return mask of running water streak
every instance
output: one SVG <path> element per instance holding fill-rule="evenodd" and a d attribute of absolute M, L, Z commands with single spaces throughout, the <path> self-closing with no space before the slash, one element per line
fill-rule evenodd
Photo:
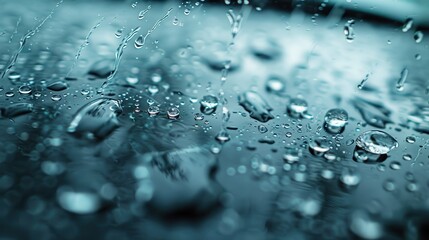
<path fill-rule="evenodd" d="M 71 68 L 67 74 L 68 77 L 69 75 L 72 71 L 76 65 L 79 59 L 84 48 L 89 45 L 89 39 L 94 31 L 99 27 L 104 19 L 104 17 L 102 17 L 97 23 L 97 24 L 92 27 L 86 36 L 83 43 L 80 46 L 75 56 L 75 59 Z"/>
<path fill-rule="evenodd" d="M 138 27 L 134 29 L 128 34 L 128 35 L 123 38 L 115 54 L 115 58 L 114 69 L 113 71 L 107 79 L 109 83 L 114 76 L 115 76 L 119 66 L 123 53 L 123 52 L 127 45 L 129 41 L 130 40 L 138 33 L 141 28 L 142 27 Z M 146 34 L 143 39 L 142 46 L 143 46 L 147 37 L 160 25 L 163 20 L 167 18 L 172 10 L 172 8 L 170 8 L 164 16 L 157 21 L 156 22 L 153 26 Z"/>
<path fill-rule="evenodd" d="M 142 47 L 144 45 L 148 36 L 150 36 L 150 35 L 161 23 L 161 22 L 167 18 L 172 10 L 172 8 L 170 8 L 164 16 L 155 22 L 155 23 L 152 27 L 152 28 L 148 30 L 146 34 L 144 35 L 142 43 Z"/>
<path fill-rule="evenodd" d="M 20 40 L 20 44 L 18 49 L 16 53 L 11 57 L 7 66 L 5 69 L 1 74 L 1 75 L 0 79 L 4 78 L 4 77 L 16 63 L 17 59 L 22 51 L 28 39 L 35 35 L 45 23 L 49 18 L 51 18 L 55 11 L 63 2 L 63 0 L 60 0 L 47 16 L 42 20 L 40 24 L 23 36 Z"/>
<path fill-rule="evenodd" d="M 122 39 L 122 40 L 117 49 L 115 55 L 115 59 L 114 68 L 112 72 L 108 77 L 107 80 L 109 81 L 115 76 L 119 66 L 120 62 L 121 61 L 124 49 L 126 48 L 129 41 L 138 33 L 141 28 L 142 27 L 137 27 L 133 29 Z"/>

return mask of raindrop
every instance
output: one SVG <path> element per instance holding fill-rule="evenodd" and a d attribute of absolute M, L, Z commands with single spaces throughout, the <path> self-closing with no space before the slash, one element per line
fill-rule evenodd
<path fill-rule="evenodd" d="M 284 92 L 285 88 L 284 80 L 280 78 L 275 76 L 272 76 L 268 78 L 265 84 L 265 88 L 267 92 L 275 94 L 280 95 Z"/>
<path fill-rule="evenodd" d="M 123 30 L 124 29 L 118 29 L 115 33 L 115 37 L 118 38 L 120 38 L 122 36 Z"/>
<path fill-rule="evenodd" d="M 191 9 L 185 8 L 184 13 L 185 15 L 189 15 L 191 11 L 189 10 Z"/>
<path fill-rule="evenodd" d="M 22 85 L 24 86 L 19 87 L 18 91 L 20 92 L 18 93 L 25 94 L 30 94 L 32 90 L 30 86 L 26 85 Z"/>
<path fill-rule="evenodd" d="M 259 125 L 258 128 L 259 132 L 261 133 L 265 133 L 269 130 L 268 129 L 265 125 Z"/>
<path fill-rule="evenodd" d="M 376 154 L 386 154 L 392 150 L 393 149 L 399 146 L 398 142 L 390 135 L 387 133 L 382 131 L 376 130 L 371 130 L 361 134 L 356 140 L 356 144 L 361 148 L 371 153 Z"/>
<path fill-rule="evenodd" d="M 407 18 L 404 23 L 402 27 L 402 32 L 406 32 L 410 30 L 412 28 L 413 24 L 413 19 L 411 18 Z"/>
<path fill-rule="evenodd" d="M 376 239 L 380 239 L 384 234 L 383 226 L 379 222 L 372 219 L 366 212 L 360 211 L 356 211 L 352 214 L 351 218 L 350 225 L 349 227 L 352 232 L 360 238 L 369 240 Z"/>
<path fill-rule="evenodd" d="M 158 106 L 151 106 L 149 107 L 148 107 L 147 111 L 150 116 L 157 116 L 155 115 L 159 114 L 160 110 Z"/>
<path fill-rule="evenodd" d="M 95 100 L 94 100 L 85 105 L 77 111 L 73 119 L 69 125 L 67 131 L 78 137 L 83 138 L 90 140 L 103 140 L 109 136 L 113 131 L 119 127 L 119 122 L 117 118 L 122 112 L 122 108 L 119 100 L 112 99 L 108 98 L 100 98 Z"/>
<path fill-rule="evenodd" d="M 401 169 L 401 163 L 397 161 L 394 161 L 390 163 L 390 168 L 393 170 L 397 170 Z"/>
<path fill-rule="evenodd" d="M 411 161 L 413 159 L 411 155 L 409 154 L 404 154 L 403 156 L 403 160 L 407 161 Z"/>
<path fill-rule="evenodd" d="M 423 32 L 419 31 L 416 31 L 414 34 L 414 39 L 416 43 L 420 43 L 423 39 L 424 35 Z"/>
<path fill-rule="evenodd" d="M 396 88 L 398 91 L 402 91 L 404 87 L 405 82 L 407 79 L 409 71 L 408 68 L 405 67 L 401 72 L 401 75 L 397 82 L 396 87 Z"/>
<path fill-rule="evenodd" d="M 148 87 L 149 94 L 150 92 L 153 96 L 154 95 L 159 92 L 159 88 L 155 85 L 152 85 Z"/>
<path fill-rule="evenodd" d="M 355 22 L 354 20 L 348 20 L 344 27 L 343 32 L 344 30 L 344 35 L 346 36 L 346 40 L 349 42 L 352 42 L 354 40 L 355 36 L 353 26 Z"/>
<path fill-rule="evenodd" d="M 230 137 L 228 132 L 224 130 L 221 130 L 216 136 L 216 140 L 220 143 L 222 144 L 230 140 Z"/>
<path fill-rule="evenodd" d="M 205 120 L 204 119 L 204 115 L 200 113 L 196 113 L 194 116 L 194 120 L 199 121 Z"/>
<path fill-rule="evenodd" d="M 407 136 L 406 138 L 406 142 L 412 144 L 416 142 L 416 140 L 415 136 Z"/>
<path fill-rule="evenodd" d="M 178 119 L 180 114 L 180 112 L 178 108 L 174 107 L 170 107 L 169 109 L 168 107 L 167 113 L 167 117 L 170 119 Z"/>
<path fill-rule="evenodd" d="M 325 121 L 325 125 L 324 125 L 326 130 L 331 133 L 339 133 L 343 131 L 346 124 L 347 124 L 348 120 L 348 114 L 344 109 L 336 108 L 334 109 L 330 109 L 326 114 L 324 119 Z"/>
<path fill-rule="evenodd" d="M 289 115 L 290 116 L 296 118 L 302 118 L 304 113 L 306 112 L 308 108 L 308 104 L 307 103 L 304 99 L 298 98 L 292 98 L 290 101 L 288 106 L 287 107 L 287 112 Z"/>
<path fill-rule="evenodd" d="M 314 140 L 313 140 L 309 143 L 309 147 L 310 151 L 313 155 L 320 156 L 324 153 L 326 152 L 330 149 L 330 145 L 329 141 L 323 138 L 318 138 Z"/>
<path fill-rule="evenodd" d="M 261 122 L 266 122 L 274 118 L 274 116 L 269 112 L 273 110 L 272 109 L 264 99 L 257 93 L 253 91 L 247 91 L 240 95 L 239 94 L 238 100 L 240 105 L 248 112 L 249 112 L 250 117 L 257 120 Z"/>
<path fill-rule="evenodd" d="M 15 80 L 19 80 L 21 78 L 21 74 L 18 72 L 13 71 L 9 73 L 8 78 L 8 79 L 13 81 Z"/>
<path fill-rule="evenodd" d="M 51 96 L 51 99 L 54 101 L 60 101 L 62 99 L 61 95 L 55 94 Z"/>
<path fill-rule="evenodd" d="M 218 98 L 212 95 L 207 95 L 203 97 L 200 102 L 200 111 L 204 114 L 209 115 L 215 112 L 218 105 Z"/>
<path fill-rule="evenodd" d="M 357 87 L 358 87 L 358 89 L 362 90 L 364 87 L 369 78 L 370 74 L 366 74 L 365 78 L 363 79 Z"/>
<path fill-rule="evenodd" d="M 5 93 L 5 96 L 8 97 L 12 97 L 16 94 L 13 93 L 15 92 L 9 91 Z"/>
<path fill-rule="evenodd" d="M 396 189 L 396 185 L 395 185 L 394 181 L 389 179 L 390 180 L 386 180 L 383 185 L 383 187 L 386 191 L 391 192 L 395 190 Z"/>
<path fill-rule="evenodd" d="M 52 83 L 47 86 L 48 89 L 54 91 L 62 91 L 67 89 L 68 88 L 68 84 L 66 82 L 62 81 L 57 81 Z"/>
<path fill-rule="evenodd" d="M 134 41 L 134 45 L 136 49 L 139 49 L 143 47 L 144 43 L 144 39 L 142 35 L 141 35 Z"/>
<path fill-rule="evenodd" d="M 339 179 L 343 186 L 348 187 L 354 187 L 358 185 L 360 183 L 361 179 L 360 175 L 356 170 L 349 168 L 345 168 L 342 172 Z"/>
<path fill-rule="evenodd" d="M 296 148 L 286 148 L 286 150 L 284 154 L 283 153 L 283 158 L 285 162 L 289 163 L 293 163 L 298 162 L 300 158 L 302 155 L 302 151 Z"/>

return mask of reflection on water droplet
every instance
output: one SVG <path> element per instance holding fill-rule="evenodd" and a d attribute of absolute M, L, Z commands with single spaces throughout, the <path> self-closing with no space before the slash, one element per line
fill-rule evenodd
<path fill-rule="evenodd" d="M 318 138 L 314 140 L 313 140 L 309 143 L 309 147 L 310 151 L 313 155 L 319 156 L 326 152 L 330 149 L 330 145 L 329 141 L 323 138 Z"/>
<path fill-rule="evenodd" d="M 158 106 L 149 106 L 147 110 L 148 114 L 151 116 L 157 116 L 155 115 L 159 114 L 160 110 Z"/>
<path fill-rule="evenodd" d="M 381 131 L 375 130 L 371 130 L 360 134 L 356 140 L 356 142 L 357 146 L 371 153 L 376 154 L 386 154 L 392 150 L 393 149 L 399 146 L 398 142 L 390 135 L 388 133 Z"/>

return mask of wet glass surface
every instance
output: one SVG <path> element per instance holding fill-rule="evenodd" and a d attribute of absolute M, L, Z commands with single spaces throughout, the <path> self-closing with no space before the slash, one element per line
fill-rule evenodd
<path fill-rule="evenodd" d="M 0 29 L 0 239 L 324 239 L 429 239 L 429 177 L 429 83 L 427 22 L 410 13 L 408 18 L 381 21 L 366 14 L 344 11 L 361 7 L 350 0 L 334 6 L 326 0 L 316 4 L 299 1 L 263 5 L 261 1 L 253 3 L 191 1 L 187 2 L 67 1 L 0 1 L 2 5 Z M 287 11 L 278 6 L 292 6 Z"/>

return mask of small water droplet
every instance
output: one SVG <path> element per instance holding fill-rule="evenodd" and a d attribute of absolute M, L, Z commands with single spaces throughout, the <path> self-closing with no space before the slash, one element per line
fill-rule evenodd
<path fill-rule="evenodd" d="M 394 161 L 390 163 L 390 168 L 393 170 L 397 170 L 401 169 L 401 163 L 397 161 Z"/>
<path fill-rule="evenodd" d="M 404 154 L 403 156 L 403 160 L 407 161 L 411 161 L 413 159 L 411 155 L 409 154 Z"/>
<path fill-rule="evenodd" d="M 115 37 L 118 38 L 120 38 L 122 36 L 123 30 L 124 29 L 118 29 L 115 33 Z"/>
<path fill-rule="evenodd" d="M 268 129 L 265 125 L 259 125 L 258 128 L 259 132 L 261 133 L 265 133 L 269 130 Z"/>
<path fill-rule="evenodd" d="M 353 187 L 357 186 L 360 182 L 361 181 L 361 177 L 357 170 L 349 168 L 345 168 L 341 173 L 339 180 L 345 187 Z"/>
<path fill-rule="evenodd" d="M 396 186 L 393 180 L 387 179 L 389 180 L 387 180 L 383 183 L 383 187 L 386 191 L 391 192 L 395 190 L 396 188 Z"/>
<path fill-rule="evenodd" d="M 151 116 L 157 116 L 155 115 L 159 114 L 160 110 L 158 106 L 149 106 L 147 110 L 148 114 Z"/>
<path fill-rule="evenodd" d="M 189 10 L 191 9 L 185 8 L 184 13 L 185 15 L 189 15 L 191 11 Z"/>
<path fill-rule="evenodd" d="M 351 19 L 352 20 L 348 20 L 344 27 L 343 32 L 344 30 L 344 35 L 346 36 L 346 40 L 349 42 L 352 42 L 354 40 L 355 36 L 353 25 L 354 25 L 355 21 Z"/>
<path fill-rule="evenodd" d="M 100 199 L 97 194 L 92 193 L 88 192 L 77 192 L 70 189 L 60 189 L 58 195 L 58 202 L 61 207 L 66 210 L 72 213 L 79 214 L 90 214 L 96 212 L 101 206 Z"/>
<path fill-rule="evenodd" d="M 199 121 L 205 120 L 204 119 L 204 115 L 200 113 L 196 113 L 194 116 L 194 120 Z"/>
<path fill-rule="evenodd" d="M 412 144 L 416 142 L 416 140 L 415 136 L 407 136 L 406 138 L 406 142 Z"/>
<path fill-rule="evenodd" d="M 230 140 L 230 136 L 228 132 L 224 130 L 221 130 L 216 136 L 216 140 L 220 143 L 222 144 Z"/>
<path fill-rule="evenodd" d="M 336 108 L 334 109 L 330 109 L 326 114 L 324 119 L 325 121 L 325 125 L 324 125 L 326 130 L 331 133 L 338 133 L 342 132 L 344 128 L 348 121 L 348 114 L 344 109 Z"/>
<path fill-rule="evenodd" d="M 328 151 L 329 151 L 331 143 L 330 145 L 329 141 L 323 138 L 318 138 L 311 141 L 310 140 L 309 146 L 310 152 L 314 155 L 319 156 Z"/>
<path fill-rule="evenodd" d="M 268 78 L 265 84 L 265 88 L 267 92 L 275 94 L 280 95 L 284 92 L 285 88 L 284 80 L 278 77 L 272 76 Z"/>
<path fill-rule="evenodd" d="M 409 71 L 408 68 L 405 67 L 401 72 L 401 75 L 397 82 L 396 87 L 396 88 L 398 91 L 402 91 L 404 88 L 405 82 L 407 79 Z"/>

